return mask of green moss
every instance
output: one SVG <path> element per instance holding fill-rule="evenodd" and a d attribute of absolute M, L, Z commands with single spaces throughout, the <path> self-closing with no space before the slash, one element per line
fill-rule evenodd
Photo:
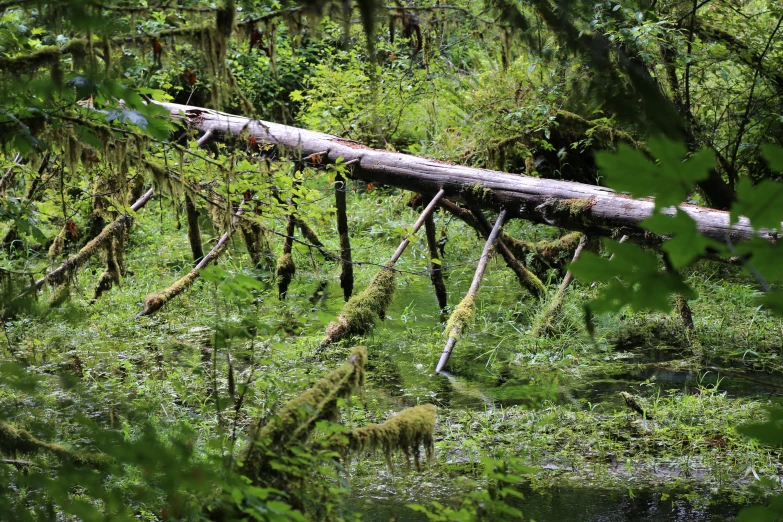
<path fill-rule="evenodd" d="M 240 459 L 243 463 L 242 472 L 256 484 L 264 483 L 271 484 L 281 473 L 270 466 L 270 460 L 289 450 L 293 442 L 306 440 L 319 420 L 337 421 L 339 417 L 339 399 L 349 398 L 365 385 L 366 377 L 365 370 L 367 359 L 366 347 L 360 346 L 355 348 L 347 362 L 320 380 L 309 390 L 288 402 L 271 421 L 262 427 L 258 426 L 252 428 L 249 435 L 250 441 L 241 453 Z"/>
<path fill-rule="evenodd" d="M 497 201 L 494 193 L 491 189 L 484 187 L 481 183 L 476 183 L 467 187 L 463 191 L 463 195 L 470 203 L 482 206 L 491 206 Z"/>
<path fill-rule="evenodd" d="M 289 282 L 291 277 L 295 274 L 296 268 L 292 255 L 289 253 L 282 255 L 278 258 L 276 272 L 278 278 L 284 278 L 288 277 Z"/>
<path fill-rule="evenodd" d="M 362 335 L 369 332 L 377 320 L 385 318 L 386 311 L 392 300 L 396 288 L 395 281 L 395 272 L 387 265 L 379 271 L 369 285 L 362 293 L 351 298 L 346 304 L 336 322 L 331 322 L 327 329 L 326 335 L 321 344 L 322 347 L 353 335 Z"/>
<path fill-rule="evenodd" d="M 595 203 L 591 198 L 581 198 L 579 199 L 551 199 L 546 202 L 546 205 L 549 210 L 557 215 L 566 216 L 575 219 L 582 219 L 585 213 L 591 209 Z"/>
<path fill-rule="evenodd" d="M 579 232 L 572 232 L 557 239 L 550 241 L 542 241 L 535 244 L 535 249 L 537 253 L 547 261 L 553 263 L 561 263 L 565 261 L 570 261 L 577 246 L 583 234 Z"/>
<path fill-rule="evenodd" d="M 459 339 L 465 331 L 473 322 L 475 314 L 475 300 L 473 295 L 466 295 L 452 313 L 445 327 L 444 332 L 451 338 Z"/>
<path fill-rule="evenodd" d="M 65 234 L 67 230 L 66 227 L 62 227 L 60 231 L 54 239 L 49 249 L 49 259 L 53 261 L 61 255 L 64 247 Z"/>
<path fill-rule="evenodd" d="M 405 456 L 409 468 L 411 455 L 418 471 L 420 467 L 420 446 L 424 446 L 427 460 L 431 462 L 434 451 L 434 445 L 433 434 L 435 425 L 436 409 L 433 404 L 426 404 L 404 410 L 394 417 L 382 424 L 374 424 L 348 432 L 348 449 L 353 452 L 383 450 L 388 467 L 393 468 L 391 457 L 395 451 L 402 451 Z"/>

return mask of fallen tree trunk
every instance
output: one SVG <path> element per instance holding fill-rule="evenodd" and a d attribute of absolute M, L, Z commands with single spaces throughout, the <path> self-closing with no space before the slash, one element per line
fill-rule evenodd
<path fill-rule="evenodd" d="M 572 182 L 536 178 L 484 169 L 461 166 L 405 154 L 372 149 L 361 144 L 331 135 L 279 124 L 261 121 L 193 106 L 155 102 L 169 110 L 173 119 L 184 121 L 193 128 L 210 133 L 239 135 L 244 131 L 258 140 L 278 145 L 301 157 L 326 151 L 322 161 L 333 161 L 340 157 L 353 165 L 352 177 L 431 195 L 443 188 L 447 197 L 468 202 L 482 208 L 507 209 L 508 216 L 585 232 L 595 236 L 610 236 L 627 235 L 635 241 L 657 245 L 663 238 L 646 233 L 638 224 L 652 214 L 655 204 L 652 199 L 634 199 L 606 188 Z M 729 212 L 682 204 L 679 208 L 694 218 L 701 233 L 719 241 L 739 242 L 756 235 L 748 219 L 741 217 L 738 223 L 731 225 Z M 676 209 L 672 207 L 663 211 L 673 215 Z"/>

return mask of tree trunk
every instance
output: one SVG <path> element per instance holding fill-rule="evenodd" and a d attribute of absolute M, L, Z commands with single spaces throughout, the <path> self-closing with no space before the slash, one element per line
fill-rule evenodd
<path fill-rule="evenodd" d="M 323 161 L 333 161 L 340 157 L 353 165 L 352 177 L 432 196 L 442 187 L 447 197 L 464 201 L 483 208 L 506 209 L 510 218 L 518 218 L 585 232 L 594 236 L 628 235 L 632 240 L 655 245 L 665 239 L 649 234 L 638 224 L 652 214 L 656 203 L 651 199 L 634 199 L 607 188 L 571 182 L 543 179 L 451 164 L 404 154 L 372 149 L 356 142 L 317 132 L 228 114 L 203 108 L 169 103 L 158 103 L 169 110 L 173 119 L 184 120 L 193 127 L 204 132 L 238 135 L 244 131 L 264 142 L 276 144 L 301 156 L 327 151 Z M 679 208 L 692 217 L 701 233 L 716 240 L 738 242 L 755 235 L 748 219 L 742 217 L 732 226 L 729 213 L 682 203 Z M 665 214 L 673 215 L 677 209 L 671 207 L 664 210 Z"/>

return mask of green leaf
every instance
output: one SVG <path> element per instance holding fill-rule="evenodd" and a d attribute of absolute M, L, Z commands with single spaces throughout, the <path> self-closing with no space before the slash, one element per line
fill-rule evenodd
<path fill-rule="evenodd" d="M 614 257 L 611 261 L 588 252 L 584 253 L 577 262 L 573 263 L 570 268 L 575 277 L 587 284 L 596 281 L 605 283 L 600 289 L 598 298 L 590 303 L 590 311 L 598 313 L 609 313 L 616 312 L 627 306 L 636 311 L 647 310 L 656 310 L 666 312 L 671 310 L 670 294 L 681 293 L 687 298 L 695 297 L 695 293 L 687 286 L 678 273 L 670 273 L 660 270 L 658 259 L 655 254 L 634 244 L 605 241 L 606 252 L 613 253 Z"/>
<path fill-rule="evenodd" d="M 783 147 L 769 144 L 763 144 L 761 148 L 762 155 L 769 164 L 771 169 L 774 171 L 783 173 Z"/>
<path fill-rule="evenodd" d="M 783 290 L 773 290 L 775 291 L 770 291 L 763 294 L 756 299 L 756 302 L 768 310 L 773 314 L 779 317 L 783 317 Z"/>
<path fill-rule="evenodd" d="M 731 209 L 731 222 L 734 223 L 738 221 L 740 215 L 747 217 L 755 229 L 765 228 L 770 229 L 780 229 L 780 225 L 783 220 L 783 183 L 765 180 L 754 186 L 750 179 L 744 178 L 739 181 L 736 188 L 737 198 Z"/>
<path fill-rule="evenodd" d="M 629 193 L 634 197 L 656 197 L 656 208 L 663 208 L 681 203 L 693 188 L 694 183 L 707 178 L 710 169 L 714 168 L 714 159 L 711 151 L 703 149 L 693 154 L 687 161 L 682 161 L 688 152 L 684 145 L 661 137 L 650 138 L 648 149 L 657 160 L 657 164 L 651 162 L 643 152 L 623 143 L 619 144 L 617 153 L 601 152 L 596 153 L 596 161 L 606 179 L 608 186 L 616 190 Z"/>
<path fill-rule="evenodd" d="M 736 251 L 738 255 L 747 258 L 747 263 L 754 268 L 769 282 L 783 281 L 783 265 L 780 261 L 783 257 L 783 244 L 779 243 L 775 243 L 759 237 L 742 242 L 736 245 Z"/>
<path fill-rule="evenodd" d="M 679 269 L 688 265 L 704 254 L 708 247 L 722 252 L 726 248 L 720 243 L 701 234 L 698 229 L 697 223 L 690 215 L 678 208 L 676 214 L 672 216 L 657 213 L 641 222 L 641 226 L 657 234 L 672 237 L 663 243 L 662 248 L 669 256 L 670 261 L 675 269 Z"/>

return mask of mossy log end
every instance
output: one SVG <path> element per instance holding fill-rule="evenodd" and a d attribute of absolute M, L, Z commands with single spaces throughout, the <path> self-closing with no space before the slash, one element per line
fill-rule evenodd
<path fill-rule="evenodd" d="M 182 120 L 197 130 L 223 135 L 239 135 L 244 132 L 262 142 L 275 144 L 302 156 L 327 151 L 326 157 L 331 161 L 340 158 L 352 165 L 351 177 L 419 193 L 433 193 L 443 187 L 447 197 L 461 199 L 477 196 L 471 187 L 481 186 L 481 208 L 508 209 L 509 218 L 518 218 L 585 232 L 592 237 L 629 235 L 631 240 L 656 246 L 662 242 L 662 237 L 650 234 L 639 224 L 653 214 L 656 202 L 651 199 L 634 199 L 607 188 L 572 182 L 538 178 L 453 164 L 389 151 L 375 150 L 336 136 L 197 107 L 170 103 L 155 102 L 168 109 L 173 119 Z M 682 203 L 678 208 L 694 219 L 700 233 L 719 241 L 736 243 L 758 235 L 770 239 L 774 238 L 770 230 L 755 231 L 747 218 L 743 217 L 733 224 L 729 213 Z M 673 207 L 662 210 L 664 214 L 673 215 L 679 209 Z M 578 200 L 585 212 L 571 212 Z M 562 204 L 570 207 L 566 213 L 557 211 Z"/>
<path fill-rule="evenodd" d="M 37 438 L 25 430 L 16 428 L 0 420 L 0 452 L 11 455 L 20 454 L 30 455 L 43 451 L 50 452 L 60 459 L 60 461 L 77 467 L 88 467 L 96 469 L 105 469 L 111 466 L 113 459 L 105 454 L 81 452 L 70 450 L 64 446 L 43 441 Z"/>
<path fill-rule="evenodd" d="M 388 266 L 381 269 L 362 293 L 352 297 L 343 308 L 336 322 L 330 323 L 319 348 L 322 349 L 329 345 L 352 336 L 367 334 L 373 327 L 376 321 L 385 318 L 386 312 L 392 300 L 396 288 L 395 281 L 395 271 Z"/>
<path fill-rule="evenodd" d="M 424 447 L 427 461 L 431 463 L 434 453 L 434 440 L 433 435 L 436 417 L 436 407 L 431 404 L 425 404 L 404 410 L 382 424 L 375 424 L 351 430 L 347 433 L 348 443 L 348 449 L 353 452 L 382 450 L 389 468 L 393 470 L 392 456 L 395 451 L 402 451 L 406 458 L 406 464 L 410 469 L 410 459 L 413 458 L 416 469 L 420 470 L 420 446 Z"/>

